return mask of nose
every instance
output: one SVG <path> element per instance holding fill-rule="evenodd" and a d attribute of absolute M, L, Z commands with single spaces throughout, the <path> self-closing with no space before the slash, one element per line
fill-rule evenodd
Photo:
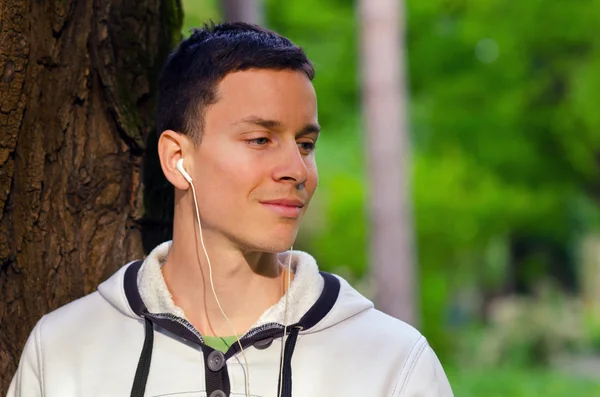
<path fill-rule="evenodd" d="M 286 182 L 294 185 L 299 188 L 304 186 L 308 178 L 308 169 L 305 158 L 300 151 L 295 141 L 291 144 L 287 145 L 285 149 L 281 151 L 281 156 L 278 156 L 278 163 L 275 168 L 274 179 L 279 182 Z"/>

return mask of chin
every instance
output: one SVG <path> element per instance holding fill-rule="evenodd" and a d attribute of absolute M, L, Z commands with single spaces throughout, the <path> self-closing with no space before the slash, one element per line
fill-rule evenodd
<path fill-rule="evenodd" d="M 245 250 L 257 252 L 280 253 L 289 250 L 295 242 L 297 234 L 297 229 L 291 231 L 289 230 L 276 233 L 274 229 L 264 233 L 262 233 L 259 238 L 258 233 L 253 236 L 249 236 L 244 242 Z"/>
<path fill-rule="evenodd" d="M 287 251 L 292 247 L 296 239 L 299 228 L 299 224 L 298 220 L 288 221 L 282 221 L 279 219 L 274 222 L 269 219 L 264 218 L 258 221 L 253 219 L 253 222 L 241 222 L 235 227 L 229 230 L 228 236 L 230 240 L 240 247 L 243 251 L 250 252 L 256 252 L 279 253 Z"/>
<path fill-rule="evenodd" d="M 255 245 L 254 251 L 274 253 L 279 253 L 284 252 L 290 249 L 293 245 L 295 241 L 295 235 L 294 238 L 276 239 L 270 239 L 270 241 L 262 241 Z"/>

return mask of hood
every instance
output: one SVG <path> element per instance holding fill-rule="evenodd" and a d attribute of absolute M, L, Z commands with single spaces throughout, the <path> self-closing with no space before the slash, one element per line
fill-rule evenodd
<path fill-rule="evenodd" d="M 159 327 L 175 336 L 199 347 L 204 355 L 206 394 L 226 396 L 230 394 L 230 380 L 225 362 L 250 346 L 260 349 L 268 348 L 275 338 L 282 338 L 282 344 L 277 395 L 284 397 L 292 397 L 292 358 L 299 334 L 313 333 L 329 328 L 373 307 L 372 303 L 362 296 L 340 277 L 319 271 L 315 261 L 310 255 L 297 251 L 289 252 L 294 279 L 282 300 L 264 312 L 252 328 L 242 336 L 223 353 L 206 344 L 201 334 L 185 317 L 183 311 L 175 305 L 163 279 L 160 267 L 166 256 L 171 245 L 167 242 L 158 246 L 146 259 L 127 264 L 108 280 L 99 286 L 99 293 L 121 312 L 144 323 L 145 337 L 132 388 L 132 396 L 143 396 L 149 375 L 154 345 L 154 329 Z M 288 312 L 289 324 L 283 324 L 283 315 L 286 296 L 288 301 Z M 285 263 L 289 256 L 284 256 L 280 262 Z"/>
<path fill-rule="evenodd" d="M 287 293 L 288 303 L 288 325 L 302 324 L 302 333 L 313 333 L 333 326 L 366 310 L 373 308 L 373 303 L 360 294 L 341 277 L 319 271 L 315 259 L 310 255 L 299 250 L 281 254 L 280 263 L 287 264 L 291 253 L 294 278 Z M 99 293 L 118 310 L 127 316 L 140 319 L 144 310 L 150 313 L 167 313 L 185 320 L 185 312 L 175 305 L 160 270 L 172 242 L 168 241 L 156 247 L 144 261 L 132 261 L 124 266 L 98 287 Z M 266 310 L 251 329 L 262 329 L 270 324 L 284 326 L 285 295 L 278 303 Z"/>

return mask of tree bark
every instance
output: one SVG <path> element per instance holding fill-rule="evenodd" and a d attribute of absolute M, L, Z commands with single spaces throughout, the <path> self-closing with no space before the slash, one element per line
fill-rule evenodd
<path fill-rule="evenodd" d="M 169 193 L 164 180 L 152 173 L 158 167 L 155 153 L 143 158 L 145 147 L 155 147 L 154 114 L 157 75 L 168 52 L 179 39 L 182 16 L 179 0 L 3 0 L 0 4 L 0 208 L 2 215 L 0 222 L 0 395 L 5 395 L 27 336 L 41 315 L 95 290 L 98 284 L 126 262 L 142 256 L 149 246 L 168 236 L 169 204 Z"/>
<path fill-rule="evenodd" d="M 264 22 L 262 4 L 261 0 L 222 0 L 221 3 L 225 20 L 231 22 L 245 22 L 258 25 L 263 25 Z"/>
<path fill-rule="evenodd" d="M 361 46 L 363 102 L 365 111 L 367 156 L 370 180 L 370 213 L 371 223 L 370 260 L 377 286 L 377 302 L 380 309 L 389 314 L 415 325 L 417 321 L 417 287 L 413 248 L 412 221 L 412 208 L 410 198 L 410 151 L 406 115 L 407 104 L 404 65 L 404 41 L 403 2 L 395 0 L 360 0 L 359 5 L 362 25 Z"/>

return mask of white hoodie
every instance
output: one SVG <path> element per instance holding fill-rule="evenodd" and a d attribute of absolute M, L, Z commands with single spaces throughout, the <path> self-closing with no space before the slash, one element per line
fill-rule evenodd
<path fill-rule="evenodd" d="M 236 342 L 223 354 L 204 344 L 202 336 L 186 319 L 182 310 L 175 305 L 162 277 L 160 267 L 171 245 L 167 242 L 155 248 L 146 260 L 129 263 L 98 287 L 98 291 L 71 303 L 43 317 L 33 329 L 6 397 L 144 396 L 167 397 L 208 397 L 247 396 L 244 362 Z M 420 397 L 452 397 L 452 391 L 439 361 L 423 336 L 412 327 L 379 311 L 340 277 L 319 272 L 313 257 L 294 250 L 292 258 L 293 281 L 288 292 L 287 334 L 283 342 L 285 298 L 265 312 L 251 329 L 241 339 L 247 361 L 251 396 L 278 397 L 281 380 L 283 397 L 363 397 L 367 396 Z"/>

